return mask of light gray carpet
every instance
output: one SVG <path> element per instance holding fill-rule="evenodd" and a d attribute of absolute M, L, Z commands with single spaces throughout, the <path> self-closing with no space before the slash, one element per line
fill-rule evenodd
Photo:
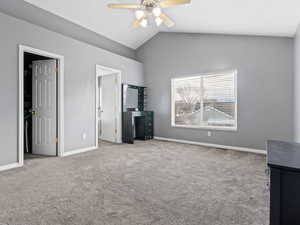
<path fill-rule="evenodd" d="M 63 158 L 39 158 L 28 160 L 24 168 L 4 172 L 0 173 L 0 223 L 14 225 L 264 225 L 268 224 L 268 192 L 266 188 L 267 178 L 264 172 L 266 165 L 264 156 L 252 154 L 164 142 L 154 141 L 138 142 L 134 145 L 114 145 L 104 144 L 99 150 Z"/>

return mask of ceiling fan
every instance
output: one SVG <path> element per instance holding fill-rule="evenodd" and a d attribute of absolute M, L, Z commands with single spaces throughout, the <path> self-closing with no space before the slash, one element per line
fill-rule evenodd
<path fill-rule="evenodd" d="M 164 13 L 162 12 L 162 8 L 165 8 L 178 5 L 187 4 L 191 3 L 191 0 L 161 0 L 163 1 L 157 0 L 141 0 L 141 4 L 108 4 L 108 7 L 111 8 L 133 9 L 135 9 L 135 15 L 136 19 L 132 25 L 134 28 L 143 27 L 147 27 L 148 23 L 149 16 L 153 15 L 156 25 L 159 26 L 163 23 L 168 27 L 171 27 L 175 25 L 174 21 L 170 18 Z"/>

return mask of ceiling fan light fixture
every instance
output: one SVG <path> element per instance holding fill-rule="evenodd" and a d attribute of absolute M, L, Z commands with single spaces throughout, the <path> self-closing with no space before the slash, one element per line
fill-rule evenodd
<path fill-rule="evenodd" d="M 160 17 L 156 17 L 155 20 L 156 25 L 159 26 L 161 25 L 163 21 Z"/>
<path fill-rule="evenodd" d="M 133 9 L 136 20 L 133 22 L 132 27 L 136 29 L 136 28 L 143 27 L 147 27 L 149 23 L 149 19 L 151 18 L 151 26 L 152 24 L 152 18 L 157 26 L 159 26 L 162 24 L 166 25 L 167 27 L 171 27 L 175 25 L 175 22 L 168 16 L 164 13 L 162 9 L 175 6 L 181 5 L 190 4 L 192 0 L 137 0 L 141 2 L 138 4 L 108 4 L 109 9 L 110 8 L 125 9 Z"/>
<path fill-rule="evenodd" d="M 145 12 L 142 10 L 136 10 L 135 13 L 135 15 L 138 20 L 145 16 Z"/>
<path fill-rule="evenodd" d="M 143 19 L 140 24 L 141 26 L 145 28 L 145 26 L 146 28 L 148 24 L 148 20 L 147 19 Z"/>
<path fill-rule="evenodd" d="M 162 11 L 161 12 L 161 8 L 157 7 L 155 8 L 153 8 L 152 12 L 155 17 L 159 17 L 160 16 Z"/>

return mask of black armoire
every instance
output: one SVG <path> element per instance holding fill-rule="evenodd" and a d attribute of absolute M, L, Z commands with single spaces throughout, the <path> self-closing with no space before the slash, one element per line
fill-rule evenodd
<path fill-rule="evenodd" d="M 122 87 L 122 139 L 123 143 L 133 144 L 135 140 L 148 140 L 153 139 L 154 135 L 154 111 L 144 111 L 147 97 L 146 91 L 146 87 L 136 86 L 135 85 L 123 84 Z"/>
<path fill-rule="evenodd" d="M 268 165 L 270 169 L 270 225 L 300 225 L 300 144 L 298 143 L 287 142 L 277 141 L 268 141 L 267 145 L 268 155 Z"/>

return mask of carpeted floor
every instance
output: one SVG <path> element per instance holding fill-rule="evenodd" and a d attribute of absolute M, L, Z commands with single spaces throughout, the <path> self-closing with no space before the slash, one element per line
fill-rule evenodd
<path fill-rule="evenodd" d="M 268 225 L 268 192 L 266 188 L 267 178 L 264 172 L 266 165 L 264 156 L 239 152 L 157 141 L 138 142 L 134 145 L 121 145 L 103 144 L 99 150 L 63 158 L 34 158 L 26 161 L 25 167 L 0 173 L 0 224 L 21 225 Z"/>

